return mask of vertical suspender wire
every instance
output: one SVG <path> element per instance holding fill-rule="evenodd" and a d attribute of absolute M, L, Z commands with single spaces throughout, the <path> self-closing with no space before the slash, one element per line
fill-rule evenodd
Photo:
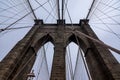
<path fill-rule="evenodd" d="M 57 6 L 58 18 L 60 21 L 60 11 L 59 0 L 57 0 Z"/>
<path fill-rule="evenodd" d="M 91 80 L 90 75 L 87 69 L 87 66 L 84 60 L 84 58 L 82 54 L 81 52 L 81 55 L 86 69 L 86 70 L 89 80 Z M 66 6 L 69 18 L 71 22 L 72 30 L 74 30 L 74 29 L 71 17 L 68 10 L 67 6 Z M 80 45 L 78 40 L 75 34 L 75 37 L 77 41 L 79 48 L 80 50 Z"/>
<path fill-rule="evenodd" d="M 70 71 L 70 76 L 71 80 L 73 80 L 72 77 L 71 64 L 70 62 L 68 53 L 66 52 L 67 53 L 66 58 L 68 63 L 67 68 L 68 66 L 68 69 L 67 73 L 68 71 L 68 75 L 69 77 L 69 73 Z"/>
<path fill-rule="evenodd" d="M 62 21 L 64 17 L 64 6 L 65 0 L 62 0 Z"/>
<path fill-rule="evenodd" d="M 45 61 L 47 69 L 48 74 L 49 78 L 50 76 L 48 68 L 48 66 L 46 54 L 47 49 L 46 51 L 45 46 L 43 46 L 44 53 Z"/>
<path fill-rule="evenodd" d="M 75 74 L 77 67 L 77 65 L 79 57 L 79 47 L 78 50 L 76 61 L 74 73 L 73 80 L 75 80 Z"/>
<path fill-rule="evenodd" d="M 70 48 L 68 44 L 68 57 L 70 69 L 71 75 L 71 79 L 73 80 L 73 70 L 71 57 Z"/>
<path fill-rule="evenodd" d="M 43 61 L 44 56 L 45 58 L 44 51 L 44 44 L 49 38 L 50 37 L 46 37 L 45 42 L 44 40 L 42 44 L 43 46 L 43 53 L 42 62 L 40 66 L 38 74 L 36 80 L 39 80 L 39 75 L 42 67 Z"/>
<path fill-rule="evenodd" d="M 43 63 L 44 59 L 43 61 L 44 57 L 44 51 L 43 54 L 42 59 L 40 67 L 38 71 L 38 76 L 37 74 L 36 80 L 39 80 L 39 77 L 41 70 Z M 43 50 L 43 49 L 42 48 L 42 50 Z"/>
<path fill-rule="evenodd" d="M 70 77 L 69 77 L 69 65 L 66 64 L 66 80 L 69 80 Z M 67 56 L 67 51 L 66 51 L 66 62 L 68 62 L 69 63 L 69 61 L 67 59 L 69 57 Z M 67 74 L 68 74 L 68 75 Z M 70 74 L 71 75 L 71 74 Z M 68 78 L 68 79 L 67 79 Z"/>
<path fill-rule="evenodd" d="M 78 50 L 80 50 L 80 53 L 82 54 L 80 54 L 82 58 L 84 64 L 87 74 L 89 80 L 92 80 L 90 76 L 90 75 L 86 62 L 84 58 L 83 53 L 81 49 L 80 44 L 76 35 L 75 33 L 75 36 L 77 43 L 79 47 Z"/>

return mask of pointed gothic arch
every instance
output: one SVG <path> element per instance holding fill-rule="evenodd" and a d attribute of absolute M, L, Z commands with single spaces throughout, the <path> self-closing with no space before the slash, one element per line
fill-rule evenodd
<path fill-rule="evenodd" d="M 40 36 L 36 36 L 34 39 L 34 41 L 33 41 L 31 46 L 34 47 L 35 51 L 37 52 L 40 48 L 42 46 L 48 42 L 50 41 L 54 46 L 54 40 L 52 36 L 48 34 L 43 34 L 43 35 L 39 37 Z"/>

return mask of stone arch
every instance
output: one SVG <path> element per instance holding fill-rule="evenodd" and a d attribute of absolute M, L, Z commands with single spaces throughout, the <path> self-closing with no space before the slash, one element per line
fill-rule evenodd
<path fill-rule="evenodd" d="M 66 47 L 69 43 L 74 42 L 75 43 L 82 48 L 83 51 L 86 51 L 87 48 L 89 48 L 89 45 L 86 39 L 87 38 L 82 37 L 84 36 L 72 34 L 68 36 L 70 37 L 67 38 L 67 42 L 65 43 L 67 43 Z"/>
<path fill-rule="evenodd" d="M 33 45 L 32 43 L 32 47 L 36 50 L 34 51 L 38 51 L 40 48 L 42 46 L 48 42 L 51 42 L 54 46 L 54 41 L 53 37 L 49 34 L 45 34 L 47 35 L 44 35 L 40 38 L 35 41 Z"/>

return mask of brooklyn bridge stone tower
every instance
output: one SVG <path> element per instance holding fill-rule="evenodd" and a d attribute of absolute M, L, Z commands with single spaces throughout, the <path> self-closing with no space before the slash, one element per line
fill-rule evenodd
<path fill-rule="evenodd" d="M 120 80 L 120 65 L 113 56 L 106 46 L 104 46 L 93 40 L 83 35 L 86 35 L 95 39 L 96 40 L 100 41 L 90 27 L 88 20 L 84 19 L 79 21 L 81 22 L 78 24 L 67 24 L 66 25 L 65 20 L 57 20 L 57 24 L 43 24 L 45 23 L 41 20 L 35 20 L 35 24 L 22 40 L 19 41 L 14 47 L 0 63 L 0 80 L 26 80 L 27 78 L 27 74 L 30 72 L 33 65 L 36 59 L 37 51 L 38 53 L 39 48 L 49 41 L 53 43 L 55 47 L 54 48 L 54 55 L 52 69 L 50 80 L 66 80 L 66 76 L 65 63 L 65 55 L 66 47 L 69 43 L 73 41 L 74 42 L 79 46 L 81 47 L 85 55 L 85 57 L 88 67 L 92 80 Z M 73 26 L 71 29 L 71 25 Z"/>

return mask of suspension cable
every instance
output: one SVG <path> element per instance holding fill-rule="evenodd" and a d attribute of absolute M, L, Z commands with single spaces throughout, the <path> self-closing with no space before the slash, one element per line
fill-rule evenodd
<path fill-rule="evenodd" d="M 32 13 L 30 12 L 28 13 L 22 17 L 11 24 L 5 28 L 3 29 L 5 30 L 13 25 L 24 18 L 30 14 Z M 46 4 L 48 2 L 46 2 L 44 3 L 38 7 L 34 9 L 34 11 Z M 2 32 L 1 30 L 0 33 Z"/>
<path fill-rule="evenodd" d="M 56 6 L 52 6 L 52 0 L 49 0 L 48 4 L 49 3 L 50 6 L 52 11 L 54 9 L 55 10 L 56 8 L 55 8 Z M 57 17 L 57 13 L 54 11 L 53 12 L 56 16 Z M 55 5 L 57 5 L 57 3 L 55 3 Z M 51 2 L 50 1 L 51 1 Z M 54 4 L 53 5 L 54 5 Z"/>
<path fill-rule="evenodd" d="M 110 8 L 112 8 L 116 10 L 120 11 L 120 9 L 114 7 L 110 5 L 106 4 L 102 2 L 99 2 L 102 4 Z M 118 3 L 117 1 L 116 3 Z"/>
<path fill-rule="evenodd" d="M 17 4 L 7 8 L 0 11 L 1 12 L 3 12 L 9 9 L 11 9 L 15 7 L 17 7 L 23 4 L 23 2 L 18 4 Z"/>
<path fill-rule="evenodd" d="M 110 3 L 107 4 L 107 3 L 106 4 L 102 2 L 99 2 L 101 4 L 106 6 L 108 6 L 108 9 L 109 7 L 112 7 L 112 9 L 114 9 L 114 10 L 109 10 L 108 12 L 106 7 L 103 8 L 103 9 L 100 10 L 107 11 L 106 13 L 110 13 L 110 12 L 113 12 L 114 10 L 118 10 L 119 11 L 119 8 L 120 6 L 114 9 L 114 7 L 113 7 L 116 4 L 120 2 L 115 2 L 114 4 L 111 5 L 109 5 Z M 103 15 L 99 15 L 99 17 L 102 17 Z M 104 8 L 106 8 L 105 10 L 104 10 Z M 113 0 L 112 0 L 113 1 Z"/>
<path fill-rule="evenodd" d="M 85 60 L 83 54 L 83 53 L 81 49 L 80 44 L 76 35 L 75 33 L 75 36 L 77 43 L 79 47 L 78 50 L 80 50 L 81 55 L 84 65 L 85 68 L 87 73 L 88 79 L 91 80 L 90 74 Z"/>
<path fill-rule="evenodd" d="M 0 2 L 1 3 L 7 6 L 7 7 L 11 7 L 9 5 L 1 1 Z M 16 12 L 17 10 L 13 8 Z"/>
<path fill-rule="evenodd" d="M 41 72 L 41 70 L 43 63 L 44 59 L 43 61 L 44 57 L 44 51 L 43 54 L 42 59 L 40 67 L 38 71 L 38 76 L 37 74 L 36 80 L 39 80 L 39 76 Z"/>
<path fill-rule="evenodd" d="M 11 17 L 19 16 L 20 17 L 22 16 L 18 15 L 27 9 L 23 9 L 17 13 Z M 7 19 L 2 22 L 0 24 L 2 24 L 10 20 L 11 19 Z"/>
<path fill-rule="evenodd" d="M 46 64 L 48 75 L 49 76 L 50 75 L 49 72 L 47 60 L 46 52 L 47 50 L 46 51 L 45 46 L 43 46 L 44 54 Z"/>
<path fill-rule="evenodd" d="M 28 13 L 30 11 L 32 10 L 29 8 L 29 5 L 27 1 L 28 0 L 24 0 L 24 4 L 23 5 Z M 34 15 L 29 15 L 32 17 L 30 18 L 34 20 L 35 19 Z M 27 9 L 27 7 L 28 7 L 28 8 Z"/>
<path fill-rule="evenodd" d="M 5 30 L 11 30 L 20 29 L 27 28 L 31 28 L 33 26 L 23 26 L 25 27 L 20 27 L 12 28 L 8 28 Z M 4 31 L 4 29 L 0 29 L 0 31 Z"/>
<path fill-rule="evenodd" d="M 101 0 L 99 0 L 99 1 L 96 6 L 97 7 L 92 7 L 94 8 L 93 12 L 91 8 L 91 12 L 90 12 L 88 17 L 91 18 L 91 17 L 94 13 L 96 10 L 96 9 L 100 4 Z M 95 6 L 95 1 L 94 4 Z M 91 15 L 90 16 L 90 14 L 91 14 Z"/>
<path fill-rule="evenodd" d="M 60 11 L 59 0 L 57 0 L 57 6 L 58 18 L 60 21 Z"/>
<path fill-rule="evenodd" d="M 73 69 L 72 65 L 71 54 L 69 44 L 68 47 L 68 61 L 70 69 L 71 77 L 72 80 L 74 80 L 73 77 Z"/>
<path fill-rule="evenodd" d="M 62 21 L 64 18 L 64 10 L 65 0 L 62 0 Z"/>
<path fill-rule="evenodd" d="M 36 15 L 35 14 L 33 9 L 29 0 L 27 0 L 28 3 L 32 13 L 35 19 L 37 19 Z"/>
<path fill-rule="evenodd" d="M 77 67 L 79 56 L 79 46 L 78 49 L 76 61 L 74 73 L 73 80 L 75 80 L 75 73 L 77 69 Z"/>
<path fill-rule="evenodd" d="M 106 0 L 108 1 L 103 3 L 106 3 L 108 5 L 112 3 L 114 0 Z M 102 10 L 106 10 L 106 7 L 103 7 Z M 102 2 L 101 0 L 100 4 Z"/>
<path fill-rule="evenodd" d="M 110 17 L 119 17 L 120 15 L 120 14 L 116 14 L 118 15 L 113 15 Z M 98 18 L 94 18 L 93 22 L 98 21 L 100 20 Z M 104 20 L 102 19 L 108 19 L 108 17 L 105 17 L 100 19 Z M 100 16 L 101 18 L 103 15 Z M 93 16 L 95 14 L 94 12 Z M 98 16 L 98 17 L 99 17 L 99 16 Z"/>
<path fill-rule="evenodd" d="M 46 12 L 50 14 L 50 13 L 41 3 L 36 0 L 35 0 Z M 55 19 L 56 19 L 52 14 L 50 15 Z M 48 2 L 48 1 L 47 0 L 47 2 Z"/>
<path fill-rule="evenodd" d="M 120 50 L 117 49 L 110 46 L 99 40 L 92 38 L 92 37 L 85 34 L 76 30 L 75 31 L 75 32 L 89 39 L 102 45 L 103 46 L 108 48 L 109 49 L 110 49 L 115 52 L 119 54 L 120 54 Z M 73 31 L 73 33 L 74 33 L 74 32 Z"/>
<path fill-rule="evenodd" d="M 115 33 L 105 22 L 102 21 L 104 20 L 100 19 L 96 14 L 95 16 L 108 28 L 119 40 L 120 38 L 120 36 Z"/>
<path fill-rule="evenodd" d="M 45 23 L 46 22 L 52 13 L 55 9 L 54 7 L 56 7 L 57 4 L 54 5 L 54 6 L 48 15 L 45 19 Z"/>
<path fill-rule="evenodd" d="M 112 17 L 109 16 L 105 13 L 99 9 L 97 7 L 97 10 L 106 16 L 110 19 L 117 23 L 119 26 L 120 24 L 120 23 L 112 18 Z"/>
<path fill-rule="evenodd" d="M 106 32 L 111 33 L 113 34 L 114 33 L 110 31 L 99 27 L 94 25 L 95 26 L 91 26 L 93 27 Z M 119 36 L 120 36 L 120 34 L 115 33 Z"/>
<path fill-rule="evenodd" d="M 88 13 L 86 17 L 87 20 L 89 16 L 92 9 L 95 2 L 95 0 L 93 0 L 92 4 L 91 5 Z"/>
<path fill-rule="evenodd" d="M 89 80 L 91 80 L 90 77 L 90 75 L 87 68 L 87 65 L 85 64 L 84 57 L 82 58 L 84 63 L 85 67 Z M 73 24 L 72 21 L 70 14 L 69 17 L 69 18 L 71 22 L 72 30 L 74 30 Z M 80 49 L 80 45 L 77 37 L 76 38 L 76 34 L 75 37 L 77 41 L 77 43 Z M 69 13 L 68 8 L 67 11 Z M 82 53 L 81 54 L 82 56 Z M 74 78 L 74 77 L 73 76 L 73 78 Z"/>

